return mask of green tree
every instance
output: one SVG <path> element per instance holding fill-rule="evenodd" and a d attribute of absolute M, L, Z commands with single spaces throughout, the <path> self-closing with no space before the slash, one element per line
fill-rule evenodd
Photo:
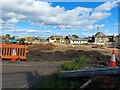
<path fill-rule="evenodd" d="M 78 35 L 73 34 L 72 37 L 77 38 L 79 38 Z"/>
<path fill-rule="evenodd" d="M 10 34 L 6 34 L 5 37 L 6 38 L 10 39 Z"/>

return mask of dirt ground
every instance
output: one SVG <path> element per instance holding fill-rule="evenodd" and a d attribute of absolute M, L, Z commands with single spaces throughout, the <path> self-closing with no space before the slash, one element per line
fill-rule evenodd
<path fill-rule="evenodd" d="M 28 46 L 28 49 L 29 53 L 27 55 L 27 60 L 30 61 L 67 61 L 74 60 L 80 56 L 84 56 L 89 59 L 89 64 L 96 64 L 103 65 L 107 66 L 111 58 L 111 54 L 113 49 L 115 50 L 116 59 L 118 67 L 119 65 L 120 67 L 120 59 L 119 55 L 120 57 L 119 49 L 113 48 L 104 47 L 102 48 L 92 48 L 92 45 L 71 45 L 57 44 L 45 43 L 41 43 L 39 44 Z M 113 81 L 111 82 L 111 77 L 108 78 L 104 77 L 101 79 L 99 79 L 99 78 L 89 85 L 88 84 L 88 88 L 118 88 L 120 84 L 119 79 L 119 81 L 113 78 L 112 79 Z"/>
<path fill-rule="evenodd" d="M 118 56 L 119 56 L 120 56 L 120 55 L 118 55 L 119 53 L 119 49 L 114 48 L 111 48 L 105 47 L 101 49 L 102 48 L 92 48 L 92 45 L 70 45 L 60 44 L 44 43 L 39 43 L 41 44 L 37 44 L 29 46 L 28 45 L 28 49 L 29 53 L 27 55 L 27 59 L 30 61 L 65 61 L 74 60 L 80 56 L 85 56 L 85 57 L 90 59 L 90 63 L 95 64 L 95 63 L 100 64 L 107 65 L 110 60 L 112 51 L 114 49 L 115 51 L 117 63 L 118 61 L 119 63 L 120 59 Z"/>
<path fill-rule="evenodd" d="M 115 89 L 120 90 L 120 83 L 118 79 L 119 79 L 119 75 L 118 77 L 114 77 L 104 76 L 106 77 L 98 78 L 88 85 L 87 88 L 91 88 L 99 90 L 97 89 L 103 89 L 103 88 L 107 90 L 109 89 L 107 88 L 111 89 Z"/>

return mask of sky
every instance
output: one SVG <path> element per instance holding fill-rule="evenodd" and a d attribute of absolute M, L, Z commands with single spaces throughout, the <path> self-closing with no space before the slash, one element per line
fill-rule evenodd
<path fill-rule="evenodd" d="M 26 1 L 22 0 L 18 2 L 14 0 L 15 1 L 8 0 L 4 0 L 2 3 L 2 8 L 0 12 L 1 12 L 2 18 L 0 18 L 0 24 L 2 24 L 0 27 L 1 30 L 3 35 L 8 34 L 9 34 L 12 36 L 17 36 L 21 37 L 28 36 L 33 36 L 48 37 L 52 35 L 61 35 L 59 36 L 65 35 L 69 35 L 76 34 L 80 37 L 87 37 L 95 34 L 98 32 L 102 32 L 107 35 L 118 34 L 118 25 L 120 25 L 120 23 L 118 23 L 118 1 L 114 1 L 110 2 L 111 1 L 105 2 L 49 2 L 45 1 L 33 0 Z"/>

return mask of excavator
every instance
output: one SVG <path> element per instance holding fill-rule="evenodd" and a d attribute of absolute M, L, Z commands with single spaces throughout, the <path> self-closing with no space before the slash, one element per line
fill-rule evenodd
<path fill-rule="evenodd" d="M 25 37 L 23 38 L 24 40 L 25 45 L 32 45 L 32 40 L 33 42 L 32 37 Z"/>
<path fill-rule="evenodd" d="M 13 38 L 9 41 L 11 41 L 11 44 L 15 44 L 24 45 L 32 45 L 32 38 L 30 37 L 23 37 L 25 38 L 21 38 L 18 40 L 14 38 Z"/>

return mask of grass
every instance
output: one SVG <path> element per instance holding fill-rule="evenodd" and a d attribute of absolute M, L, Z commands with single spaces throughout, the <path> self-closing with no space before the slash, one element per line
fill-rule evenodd
<path fill-rule="evenodd" d="M 65 62 L 56 72 L 51 74 L 35 86 L 37 87 L 35 88 L 67 88 L 67 90 L 71 90 L 77 88 L 79 88 L 81 84 L 80 80 L 83 80 L 80 78 L 66 78 L 68 79 L 64 78 L 59 78 L 58 75 L 60 71 L 67 70 L 76 70 L 80 69 L 81 66 L 87 63 L 88 59 L 83 56 L 79 57 L 77 60 L 73 61 Z"/>
<path fill-rule="evenodd" d="M 37 84 L 36 87 L 37 88 L 67 88 L 67 90 L 71 89 L 72 87 L 72 89 L 75 88 L 79 88 L 81 84 L 82 85 L 83 84 L 79 81 L 83 79 L 79 78 L 75 78 L 77 79 L 73 78 L 75 79 L 69 78 L 59 78 L 57 73 L 54 73 L 50 75 L 42 81 Z"/>
<path fill-rule="evenodd" d="M 76 70 L 80 69 L 81 66 L 87 63 L 87 59 L 83 56 L 79 57 L 77 60 L 73 61 L 66 62 L 61 66 L 61 70 Z"/>

